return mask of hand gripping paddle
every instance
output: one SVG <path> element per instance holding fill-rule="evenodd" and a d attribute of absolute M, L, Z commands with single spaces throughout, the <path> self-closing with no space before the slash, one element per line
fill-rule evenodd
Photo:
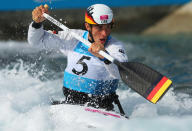
<path fill-rule="evenodd" d="M 112 57 L 110 55 L 103 51 L 99 51 L 99 54 L 103 56 L 110 61 L 117 65 L 119 69 L 120 75 L 122 79 L 123 82 L 127 84 L 130 88 L 134 90 L 139 94 L 148 100 L 153 103 L 157 103 L 157 102 L 165 93 L 168 90 L 172 83 L 172 81 L 158 72 L 147 66 L 143 64 L 135 62 L 120 62 Z M 85 40 L 85 39 L 74 32 L 70 31 L 70 29 L 52 17 L 45 13 L 42 15 L 51 22 L 70 34 L 78 40 L 87 45 L 90 46 L 91 44 L 89 41 Z"/>

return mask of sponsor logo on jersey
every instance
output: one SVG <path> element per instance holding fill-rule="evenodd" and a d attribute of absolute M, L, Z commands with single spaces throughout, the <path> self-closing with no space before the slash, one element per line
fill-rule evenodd
<path fill-rule="evenodd" d="M 123 49 L 119 49 L 119 52 L 125 54 L 124 50 Z"/>

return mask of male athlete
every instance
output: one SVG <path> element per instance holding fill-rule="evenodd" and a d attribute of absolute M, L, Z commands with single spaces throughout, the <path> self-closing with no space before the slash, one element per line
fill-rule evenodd
<path fill-rule="evenodd" d="M 67 32 L 63 31 L 59 31 L 58 34 L 53 34 L 48 32 L 43 29 L 43 22 L 45 19 L 42 14 L 48 12 L 48 8 L 41 6 L 37 7 L 33 10 L 32 15 L 33 22 L 30 24 L 28 34 L 28 41 L 30 45 L 32 45 L 49 50 L 53 50 L 58 51 L 62 50 L 67 57 L 67 66 L 64 72 L 63 88 L 63 92 L 66 98 L 65 103 L 76 104 L 87 104 L 88 106 L 92 106 L 96 108 L 103 108 L 109 110 L 113 110 L 113 103 L 119 97 L 116 95 L 116 91 L 120 77 L 119 72 L 117 66 L 106 59 L 102 56 L 97 53 L 101 50 L 106 52 L 116 59 L 121 62 L 127 62 L 128 59 L 125 52 L 122 42 L 119 41 L 110 36 L 111 31 L 113 27 L 114 22 L 113 13 L 111 9 L 107 6 L 103 4 L 95 4 L 89 7 L 88 7 L 85 13 L 85 26 L 86 30 L 81 30 L 73 29 L 74 32 L 81 36 L 85 39 L 89 40 L 92 44 L 89 48 L 83 43 L 79 41 L 72 36 Z"/>

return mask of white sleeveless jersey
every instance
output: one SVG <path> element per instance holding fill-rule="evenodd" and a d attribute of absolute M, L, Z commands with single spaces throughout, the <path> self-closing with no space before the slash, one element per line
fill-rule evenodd
<path fill-rule="evenodd" d="M 33 28 L 30 24 L 28 35 L 28 40 L 29 44 L 35 45 L 45 49 L 59 51 L 57 50 L 62 50 L 67 57 L 67 66 L 65 70 L 64 75 L 63 85 L 67 88 L 78 91 L 98 95 L 103 94 L 114 93 L 118 86 L 119 77 L 120 78 L 117 66 L 113 63 L 108 65 L 105 64 L 104 61 L 88 52 L 88 47 L 83 43 L 79 41 L 74 38 L 69 34 L 65 32 L 60 32 L 56 35 L 46 32 L 42 28 L 38 29 Z M 113 38 L 110 35 L 105 45 L 105 50 L 113 57 L 121 62 L 127 62 L 127 57 L 124 50 L 122 43 Z M 83 30 L 71 30 L 85 38 L 83 39 L 88 39 L 88 32 Z"/>

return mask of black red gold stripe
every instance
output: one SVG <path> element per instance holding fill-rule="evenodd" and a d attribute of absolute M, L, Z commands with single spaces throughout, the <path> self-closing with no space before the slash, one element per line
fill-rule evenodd
<path fill-rule="evenodd" d="M 162 78 L 153 89 L 148 96 L 147 99 L 153 103 L 156 103 L 166 90 L 168 89 L 172 82 L 171 80 L 164 76 L 163 78 L 162 76 Z"/>

